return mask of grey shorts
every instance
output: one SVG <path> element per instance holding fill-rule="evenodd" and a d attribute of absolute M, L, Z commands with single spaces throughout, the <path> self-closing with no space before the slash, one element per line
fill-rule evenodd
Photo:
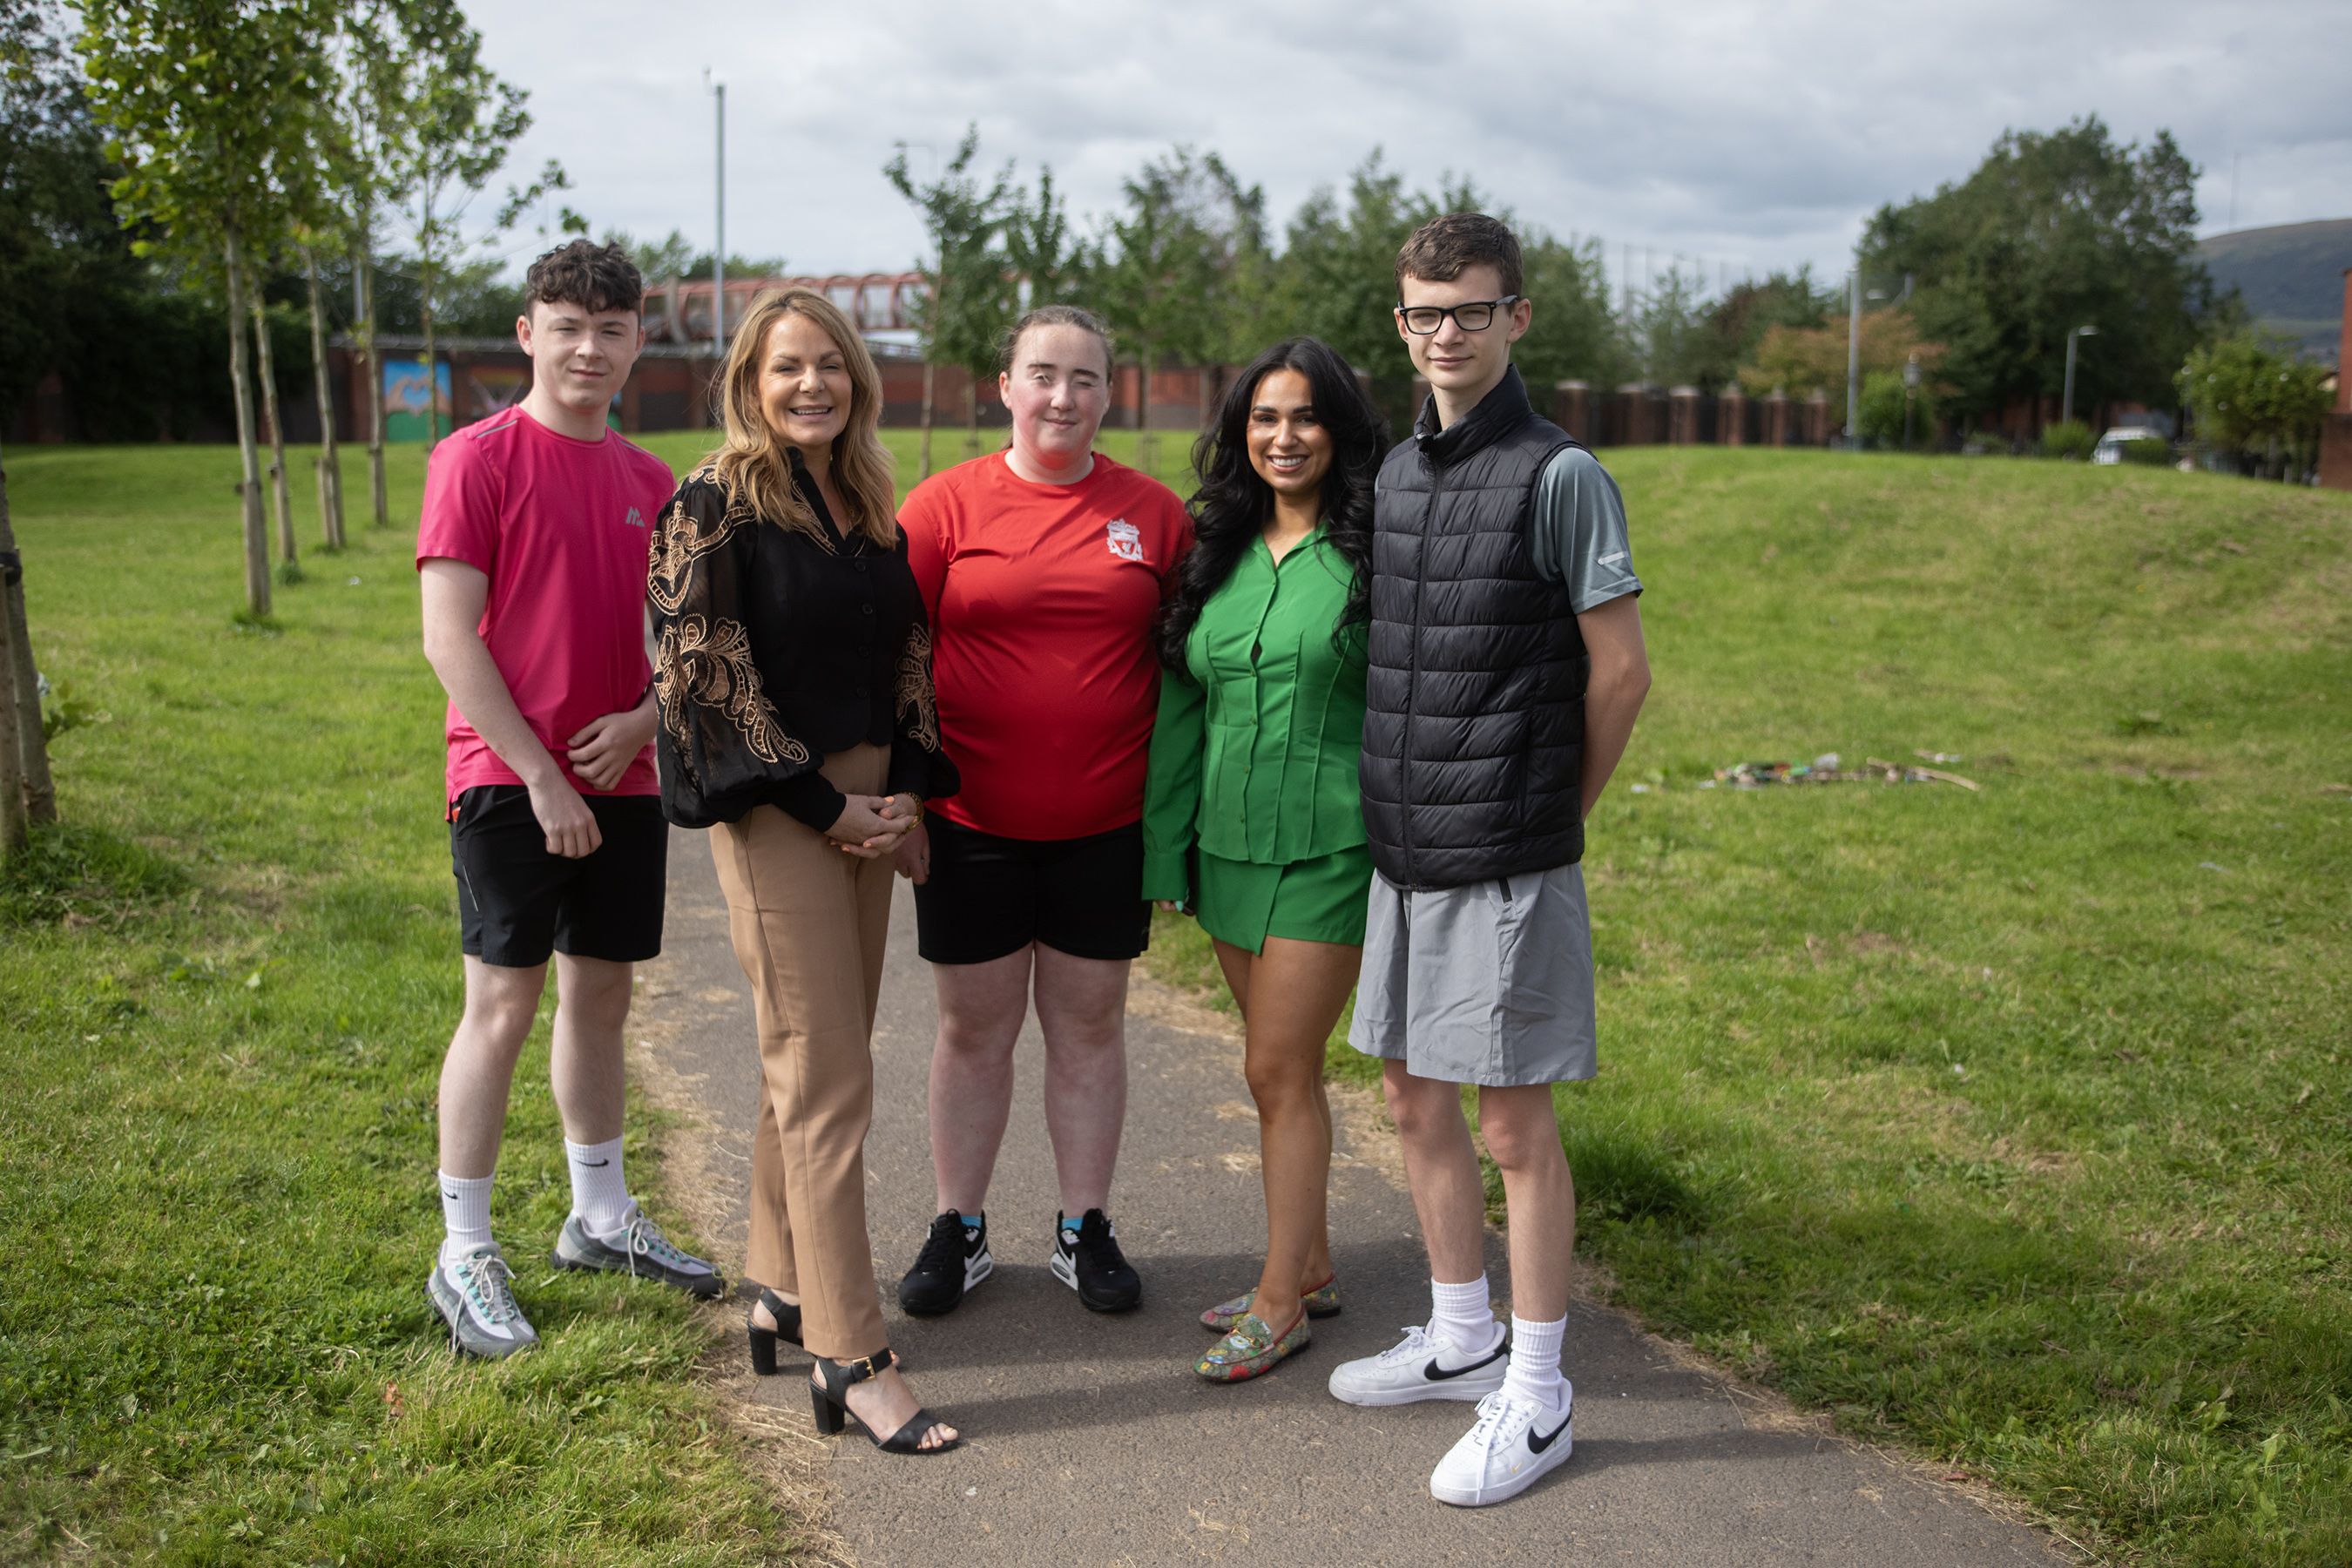
<path fill-rule="evenodd" d="M 1580 866 L 1571 864 L 1454 888 L 1412 892 L 1399 889 L 1376 871 L 1371 883 L 1362 968 L 1348 1043 L 1360 1053 L 1403 1063 L 1414 1077 L 1459 1083 L 1507 1087 L 1591 1079 L 1597 1072 L 1597 1031 L 1589 915 Z"/>

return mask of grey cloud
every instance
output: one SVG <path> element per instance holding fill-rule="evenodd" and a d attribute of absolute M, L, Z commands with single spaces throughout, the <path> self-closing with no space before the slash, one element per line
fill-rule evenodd
<path fill-rule="evenodd" d="M 1813 0 L 1758 6 L 1471 0 L 1456 6 L 1206 0 L 1184 7 L 1051 1 L 1014 8 L 944 4 L 796 9 L 788 16 L 705 0 L 666 6 L 651 32 L 642 7 L 596 0 L 570 8 L 560 28 L 521 0 L 473 0 L 494 64 L 531 93 L 539 123 L 512 159 L 518 170 L 560 157 L 579 183 L 572 202 L 602 225 L 709 235 L 711 118 L 699 77 L 707 54 L 730 83 L 730 241 L 814 268 L 899 268 L 921 250 L 919 225 L 878 174 L 898 139 L 945 153 L 975 120 L 991 165 L 1013 158 L 1025 180 L 1046 163 L 1079 215 L 1115 208 L 1123 175 L 1179 141 L 1222 152 L 1244 179 L 1263 184 L 1276 227 L 1317 185 L 1338 185 L 1376 143 L 1414 185 L 1465 174 L 1533 223 L 1610 239 L 1612 270 L 1623 244 L 1770 268 L 1809 259 L 1835 273 L 1871 210 L 1964 176 L 2005 128 L 2047 129 L 2096 111 L 2126 140 L 2169 127 L 2206 173 L 2199 192 L 2211 228 L 2224 217 L 2231 153 L 2239 153 L 2238 218 L 2244 225 L 2352 214 L 2352 110 L 2340 89 L 2341 24 L 2325 6 L 2257 3 L 2232 8 L 2010 0 L 1866 9 Z"/>

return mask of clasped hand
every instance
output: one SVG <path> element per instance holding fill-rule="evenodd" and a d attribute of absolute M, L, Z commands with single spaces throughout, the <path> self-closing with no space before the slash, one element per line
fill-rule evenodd
<path fill-rule="evenodd" d="M 868 860 L 897 850 L 908 833 L 919 825 L 919 811 L 911 795 L 885 796 L 848 794 L 842 812 L 826 833 L 845 852 Z"/>

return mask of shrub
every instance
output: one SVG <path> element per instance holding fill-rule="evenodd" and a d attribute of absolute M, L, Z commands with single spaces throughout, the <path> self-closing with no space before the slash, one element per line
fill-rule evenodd
<path fill-rule="evenodd" d="M 1863 384 L 1858 411 L 1858 425 L 1866 442 L 1874 447 L 1903 448 L 1906 422 L 1906 386 L 1900 371 L 1875 371 L 1867 375 Z M 1916 449 L 1934 446 L 1937 427 L 1936 407 L 1930 391 L 1924 384 L 1912 395 L 1910 447 Z"/>
<path fill-rule="evenodd" d="M 2171 443 L 2160 438 L 2147 438 L 2121 442 L 2118 447 L 2118 455 L 2122 462 L 2128 464 L 2160 467 L 2170 467 L 2173 461 Z"/>
<path fill-rule="evenodd" d="M 2041 440 L 2041 452 L 2043 457 L 2065 459 L 2087 460 L 2096 444 L 2096 436 L 2086 423 L 2077 420 L 2055 423 L 2044 427 Z"/>

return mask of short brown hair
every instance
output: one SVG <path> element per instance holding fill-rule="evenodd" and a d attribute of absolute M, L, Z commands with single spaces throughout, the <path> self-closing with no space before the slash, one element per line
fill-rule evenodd
<path fill-rule="evenodd" d="M 1524 286 L 1520 246 L 1508 226 L 1486 214 L 1459 211 L 1433 219 L 1415 230 L 1397 255 L 1394 272 L 1401 300 L 1402 281 L 1409 277 L 1429 281 L 1452 281 L 1469 267 L 1485 264 L 1497 268 L 1504 295 L 1519 296 Z"/>
<path fill-rule="evenodd" d="M 1078 328 L 1097 337 L 1104 353 L 1108 378 L 1115 363 L 1112 334 L 1103 321 L 1091 311 L 1074 305 L 1053 303 L 1034 308 L 1018 318 L 1000 342 L 999 368 L 1003 374 L 1013 370 L 1022 339 L 1032 329 L 1060 325 Z"/>
<path fill-rule="evenodd" d="M 539 256 L 528 270 L 525 295 L 525 311 L 537 303 L 569 303 L 593 314 L 624 310 L 641 312 L 644 289 L 641 274 L 618 244 L 599 245 L 580 237 Z"/>

